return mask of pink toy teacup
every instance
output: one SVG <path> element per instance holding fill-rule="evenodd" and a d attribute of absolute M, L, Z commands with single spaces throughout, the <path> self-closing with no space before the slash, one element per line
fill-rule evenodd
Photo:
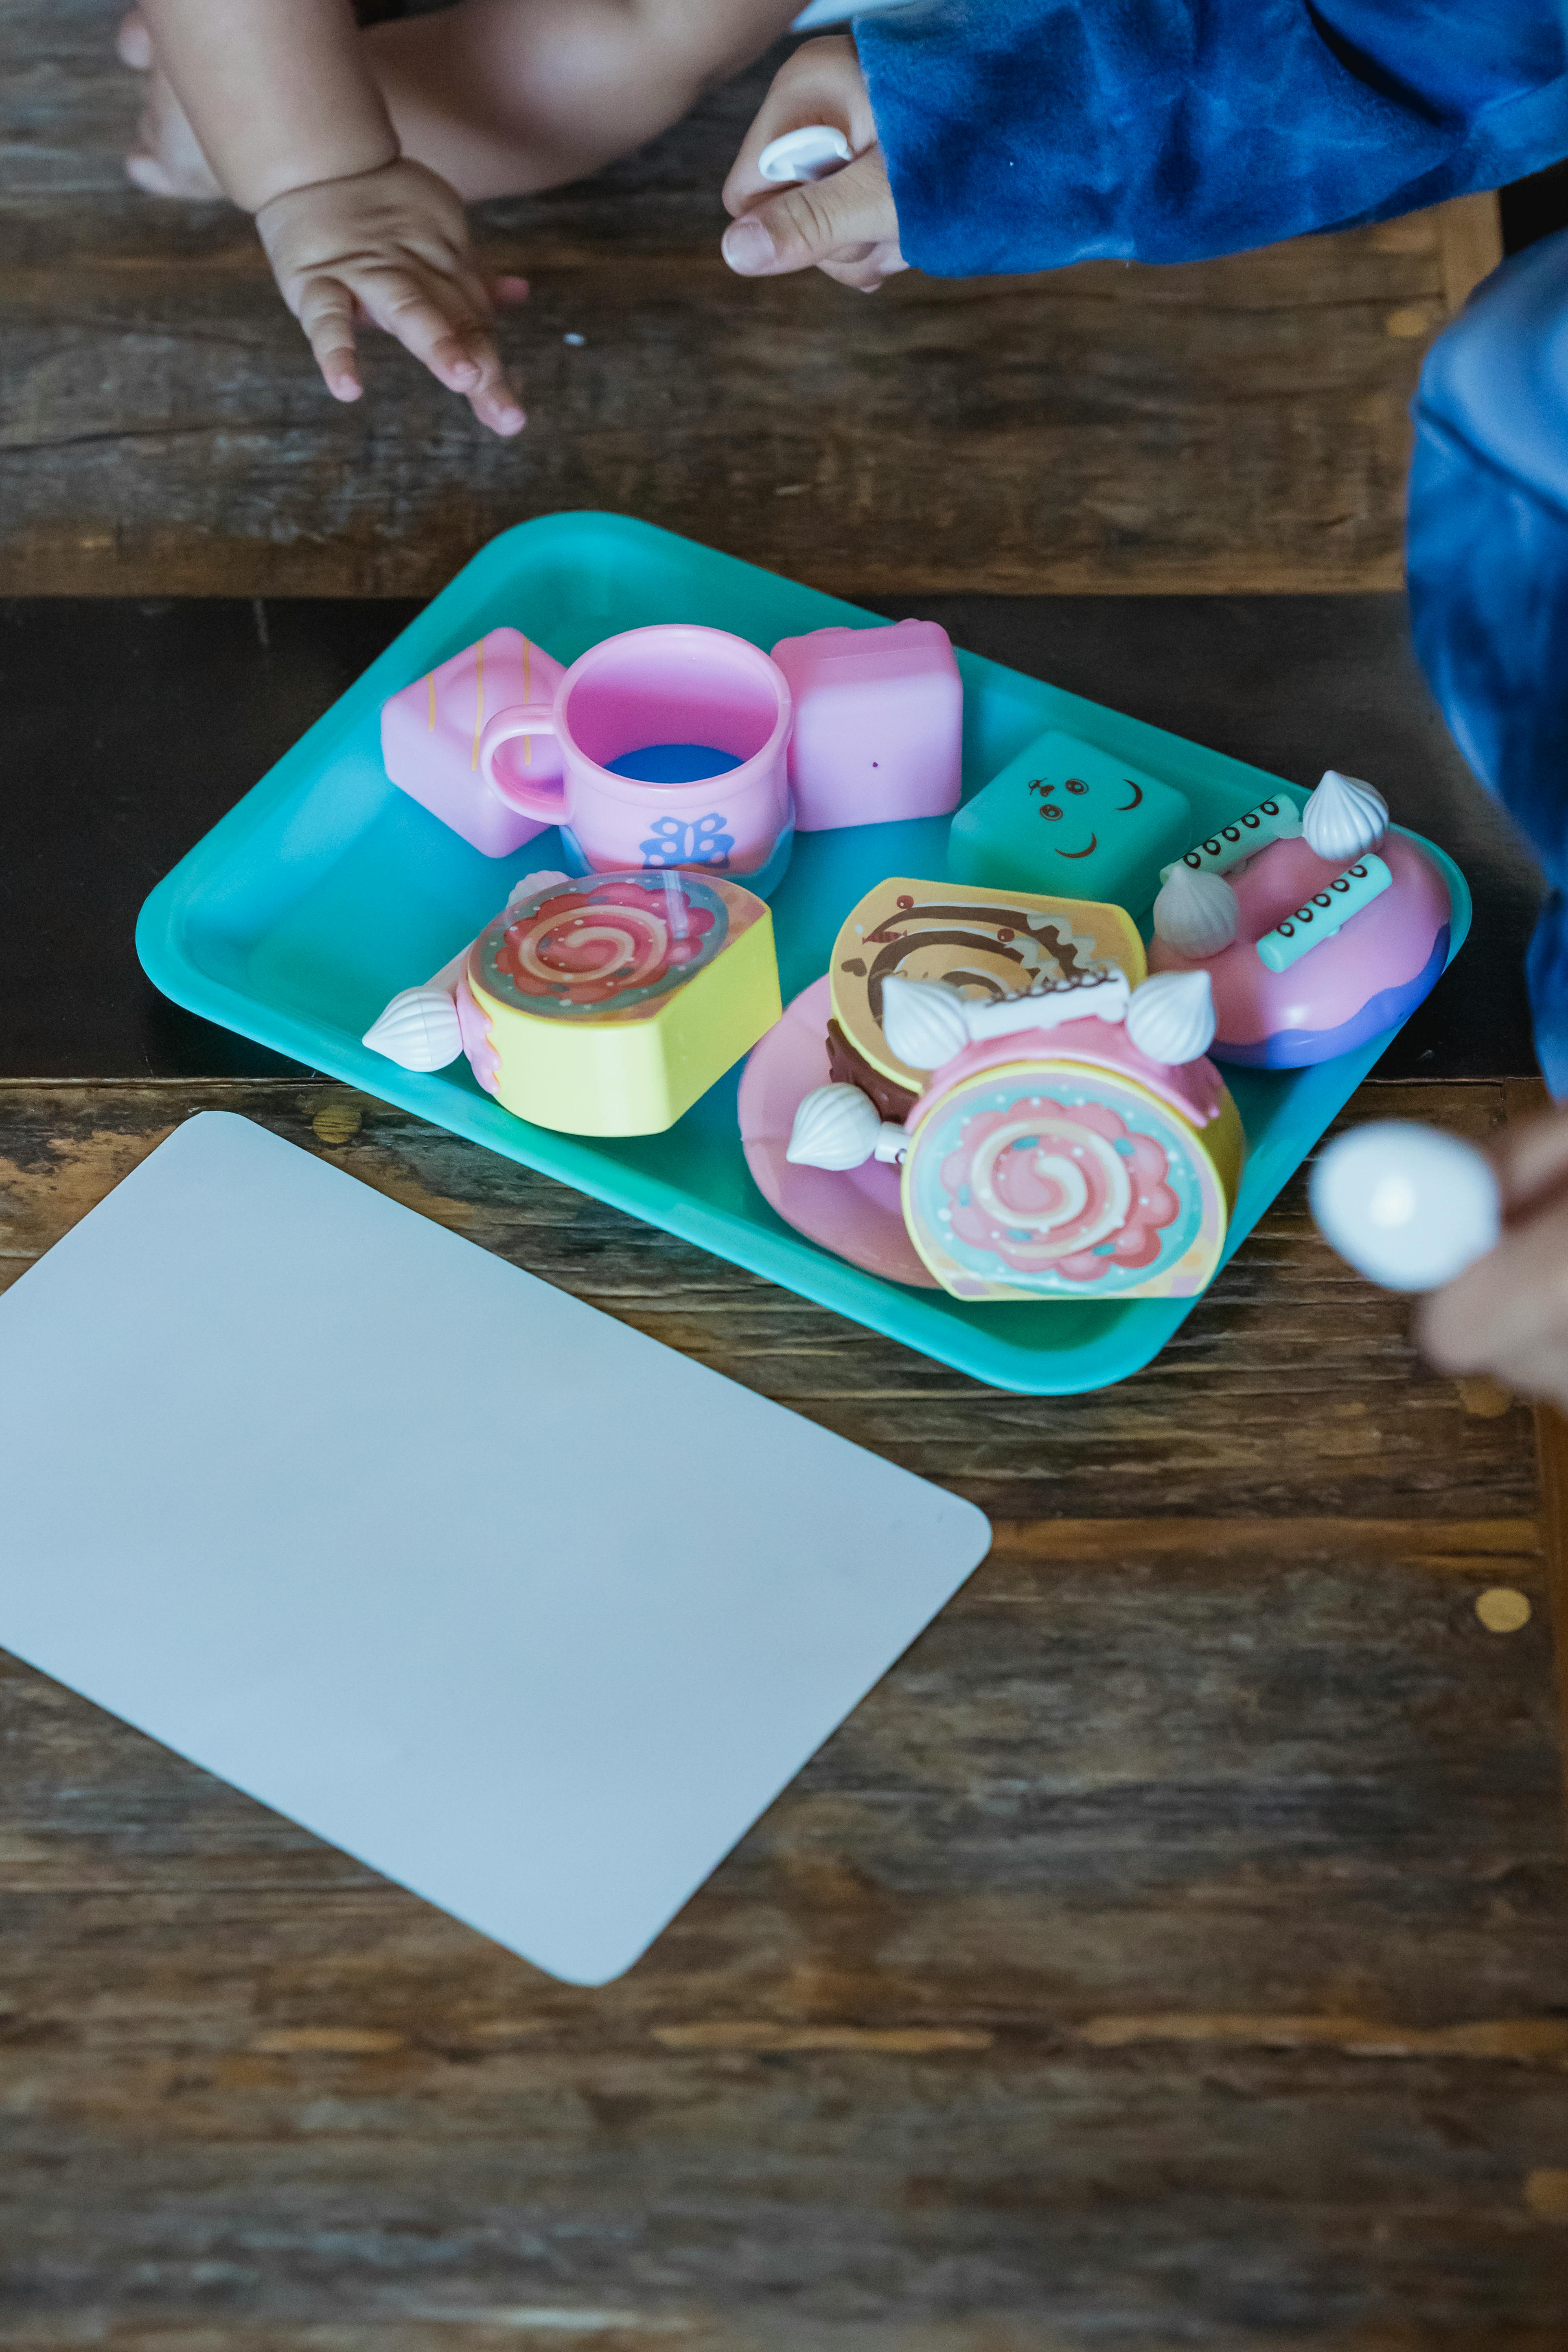
<path fill-rule="evenodd" d="M 652 625 L 608 638 L 581 656 L 559 681 L 552 698 L 496 712 L 479 737 L 479 767 L 495 792 L 514 808 L 542 823 L 560 824 L 567 848 L 590 870 L 701 866 L 747 877 L 767 866 L 793 819 L 786 764 L 793 704 L 784 675 L 764 652 L 729 633 L 692 624 Z M 563 770 L 558 782 L 528 774 L 516 760 L 497 761 L 505 744 L 542 736 L 553 738 Z"/>

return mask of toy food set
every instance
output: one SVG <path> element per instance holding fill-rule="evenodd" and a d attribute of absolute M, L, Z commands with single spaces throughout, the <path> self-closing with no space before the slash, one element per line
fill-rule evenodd
<path fill-rule="evenodd" d="M 790 1181 L 800 1166 L 842 1178 L 875 1161 L 901 1169 L 898 1208 L 919 1263 L 955 1298 L 1018 1302 L 1047 1297 L 1187 1296 L 1203 1287 L 1219 1265 L 1247 1148 L 1241 1118 L 1212 1060 L 1276 1070 L 1318 1063 L 1378 1037 L 1424 997 L 1448 957 L 1452 904 L 1444 875 L 1414 841 L 1389 835 L 1386 804 L 1370 785 L 1329 771 L 1301 813 L 1283 793 L 1260 802 L 1162 867 L 1156 861 L 1191 814 L 1186 798 L 1117 761 L 1096 762 L 1096 782 L 1140 838 L 1142 856 L 1116 866 L 1134 906 L 1160 871 L 1148 980 L 1140 934 L 1122 908 L 895 878 L 867 895 L 840 930 L 830 966 L 826 1081 L 803 1091 L 779 1167 L 780 1108 L 763 1069 L 739 1108 L 753 1174 L 778 1212 L 818 1240 L 901 1280 L 911 1276 L 888 1244 L 889 1187 L 831 1210 L 820 1185 Z M 1050 733 L 1038 739 L 953 819 L 949 866 L 1011 867 L 1024 792 L 1044 802 L 1068 766 L 1091 766 L 1071 737 Z M 1103 823 L 1091 811 L 1087 862 Z"/>
<path fill-rule="evenodd" d="M 383 754 L 390 779 L 488 856 L 505 856 L 549 825 L 559 826 L 565 862 L 573 873 L 682 866 L 730 872 L 768 895 L 788 866 L 792 833 L 950 814 L 959 803 L 963 748 L 963 688 L 950 639 L 940 625 L 912 619 L 880 630 L 833 627 L 779 641 L 772 655 L 725 631 L 693 624 L 660 624 L 600 640 L 565 670 L 516 629 L 500 629 L 389 698 L 382 713 Z"/>
<path fill-rule="evenodd" d="M 530 875 L 467 951 L 424 985 L 394 997 L 363 1042 L 406 1067 L 432 1070 L 465 1055 L 478 1082 L 509 1111 L 540 1125 L 577 1135 L 641 1135 L 667 1129 L 773 1025 L 782 1011 L 768 907 L 752 893 L 720 877 L 638 871 L 602 876 Z"/>
<path fill-rule="evenodd" d="M 1429 992 L 1448 959 L 1453 910 L 1446 877 L 1414 838 L 1390 834 L 1386 803 L 1370 785 L 1329 770 L 1300 814 L 1283 822 L 1277 803 L 1248 813 L 1235 859 L 1205 842 L 1172 867 L 1155 901 L 1151 967 L 1163 971 L 1205 970 L 1212 982 L 1217 1022 L 1214 1055 L 1223 1063 L 1276 1069 L 1307 1066 L 1346 1053 L 1399 1024 Z"/>
<path fill-rule="evenodd" d="M 963 756 L 963 686 L 950 638 L 936 623 L 910 619 L 879 630 L 832 626 L 777 642 L 772 656 L 788 680 L 795 713 L 788 762 L 797 825 L 803 832 L 948 814 L 959 806 Z"/>
<path fill-rule="evenodd" d="M 1146 877 L 1163 863 L 1178 856 L 1193 835 L 1193 809 L 1181 791 L 1068 734 L 1054 730 L 1039 737 L 957 813 L 952 827 L 947 869 L 953 879 L 1033 890 L 1054 890 L 1123 905 L 1147 904 Z"/>
<path fill-rule="evenodd" d="M 1440 850 L 1403 832 L 1312 843 L 1300 829 L 1304 794 L 1258 770 L 988 662 L 816 593 L 622 517 L 547 516 L 495 540 L 152 896 L 137 931 L 143 964 L 164 992 L 200 1013 L 647 1219 L 997 1387 L 1055 1394 L 1106 1385 L 1151 1360 L 1189 1312 L 1215 1192 L 1235 1195 L 1220 1263 L 1294 1171 L 1388 1042 L 1373 1035 L 1312 1066 L 1268 1068 L 1224 1058 L 1226 1039 L 1249 1043 L 1226 986 L 1250 875 L 1278 846 L 1323 861 L 1246 915 L 1257 936 L 1306 930 L 1315 944 L 1267 980 L 1298 985 L 1395 908 L 1396 962 L 1361 991 L 1407 1006 L 1439 941 L 1436 902 L 1409 933 L 1408 848 L 1441 886 L 1450 955 L 1468 927 L 1465 880 Z M 855 665 L 815 662 L 809 687 L 786 675 L 795 643 L 876 654 L 862 680 L 892 739 L 888 673 L 920 654 L 933 695 L 962 680 L 964 806 L 1019 762 L 1077 817 L 1027 817 L 1039 840 L 1092 853 L 1048 858 L 1032 887 L 985 872 L 959 882 L 948 860 L 950 814 L 906 815 L 905 787 L 871 739 L 833 772 L 796 761 L 792 795 L 825 782 L 827 823 L 801 828 L 767 912 L 741 919 L 773 886 L 742 862 L 765 847 L 769 824 L 729 823 L 726 779 L 766 750 L 777 720 L 776 671 L 792 707 L 839 693 Z M 605 715 L 623 676 L 647 683 L 637 636 L 704 631 L 728 649 L 702 676 L 732 681 L 752 732 L 731 736 L 713 702 L 645 701 L 618 737 Z M 1151 963 L 1208 992 L 1218 1025 L 1211 1053 L 1183 1059 L 1184 1038 L 1147 1035 L 1142 943 L 1165 866 L 1187 867 L 1184 948 L 1155 937 Z M 803 1098 L 832 1085 L 857 1090 L 858 1125 L 900 1129 L 903 1156 L 826 1168 L 787 1158 Z M 884 984 L 921 982 L 963 1008 L 964 1039 L 928 1068 L 907 1060 L 869 1008 L 874 963 Z M 1153 783 L 1188 804 L 1181 835 L 1152 833 L 1110 887 L 1100 856 L 1161 802 Z M 1350 896 L 1333 882 L 1370 857 L 1392 878 L 1321 940 Z M 1217 1060 L 1249 1147 L 1238 1182 L 1226 1155 L 1226 1104 L 1202 1066 Z M 971 1036 L 967 1024 L 1028 993 L 1029 1029 Z M 1344 1045 L 1344 1012 L 1315 981 L 1305 1025 Z M 426 764 L 444 776 L 465 831 L 408 789 Z M 501 852 L 474 810 L 529 826 L 568 816 Z M 965 1202 L 941 1172 L 969 1151 L 982 1171 Z M 634 640 L 628 672 L 584 658 L 618 638 Z M 692 955 L 661 968 L 647 916 Z M 641 819 L 630 855 L 606 836 L 624 808 Z M 637 897 L 545 911 L 603 885 Z M 1016 1127 L 1004 1143 L 973 1124 L 996 1112 Z M 775 955 L 786 1011 L 762 996 Z M 942 1017 L 925 998 L 926 1055 Z M 663 795 L 706 789 L 700 808 Z M 1071 745 L 1048 767 L 1035 746 Z M 612 992 L 573 1002 L 582 980 Z"/>
<path fill-rule="evenodd" d="M 925 1071 L 925 1084 L 902 1121 L 886 1120 L 873 1097 L 854 1082 L 834 1081 L 805 1095 L 795 1114 L 786 1159 L 824 1170 L 852 1170 L 873 1157 L 902 1166 L 901 1213 L 918 1255 L 942 1287 L 960 1299 L 1009 1301 L 1083 1296 L 1156 1297 L 1195 1295 L 1216 1270 L 1237 1194 L 1246 1143 L 1237 1109 L 1205 1050 L 1214 1035 L 1213 999 L 1205 974 L 1169 974 L 1134 983 L 1119 965 L 1085 963 L 997 996 L 962 995 L 949 982 L 889 976 L 883 990 L 882 1029 L 900 1066 Z"/>

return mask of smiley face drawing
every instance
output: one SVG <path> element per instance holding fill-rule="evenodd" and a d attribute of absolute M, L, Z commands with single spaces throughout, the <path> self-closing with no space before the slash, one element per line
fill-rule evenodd
<path fill-rule="evenodd" d="M 1082 739 L 1055 730 L 1037 739 L 953 816 L 948 848 L 951 878 L 996 888 L 1061 891 L 1142 913 L 1157 894 L 1161 866 L 1181 854 L 1194 829 L 1190 803 L 1180 790 Z"/>

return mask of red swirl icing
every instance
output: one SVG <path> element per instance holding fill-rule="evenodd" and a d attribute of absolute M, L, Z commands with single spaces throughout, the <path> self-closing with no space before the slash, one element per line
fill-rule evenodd
<path fill-rule="evenodd" d="M 1167 1154 L 1154 1139 L 1131 1130 L 1110 1107 L 1090 1102 L 1069 1108 L 1049 1097 L 1035 1097 L 976 1114 L 964 1121 L 958 1148 L 945 1154 L 940 1182 L 952 1202 L 952 1230 L 971 1246 L 994 1254 L 1006 1266 L 1024 1275 L 1047 1269 L 1069 1280 L 1091 1284 L 1114 1266 L 1134 1270 L 1152 1264 L 1160 1254 L 1160 1230 L 1175 1220 L 1181 1204 L 1166 1182 Z"/>
<path fill-rule="evenodd" d="M 601 1005 L 631 990 L 650 992 L 679 976 L 682 968 L 699 959 L 715 919 L 711 911 L 695 905 L 678 882 L 661 879 L 657 887 L 621 880 L 557 892 L 509 926 L 495 958 L 496 968 L 521 994 L 575 1005 Z"/>

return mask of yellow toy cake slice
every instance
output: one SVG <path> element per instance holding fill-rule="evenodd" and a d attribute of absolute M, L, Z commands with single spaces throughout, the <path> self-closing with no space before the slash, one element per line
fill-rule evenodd
<path fill-rule="evenodd" d="M 658 1133 L 668 1128 L 767 1031 L 782 1012 L 770 912 L 761 898 L 725 878 L 671 870 L 550 878 L 542 887 L 515 897 L 474 943 L 458 986 L 457 1009 L 463 1044 L 478 1080 L 513 1114 L 546 1127 L 576 1134 L 622 1136 Z"/>
<path fill-rule="evenodd" d="M 924 1076 L 893 1055 L 881 1025 L 883 992 L 889 977 L 942 982 L 968 1000 L 992 1001 L 1049 986 L 1068 989 L 1089 984 L 1115 969 L 1134 987 L 1145 978 L 1145 957 L 1139 932 L 1126 910 L 1110 905 L 944 882 L 893 877 L 881 882 L 851 910 L 835 942 L 830 969 L 832 1023 L 828 1034 L 832 1077 L 861 1085 L 886 1118 L 901 1118 L 921 1088 Z"/>

